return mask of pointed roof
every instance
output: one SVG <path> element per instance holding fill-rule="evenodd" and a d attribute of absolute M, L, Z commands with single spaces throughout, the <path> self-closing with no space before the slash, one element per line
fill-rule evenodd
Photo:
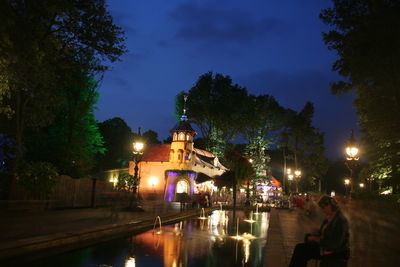
<path fill-rule="evenodd" d="M 170 131 L 171 133 L 179 131 L 180 132 L 193 132 L 195 135 L 196 133 L 189 122 L 187 121 L 179 121 Z"/>

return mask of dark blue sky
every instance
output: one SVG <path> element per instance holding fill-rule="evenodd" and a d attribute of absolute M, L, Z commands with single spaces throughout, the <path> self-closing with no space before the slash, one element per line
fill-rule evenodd
<path fill-rule="evenodd" d="M 337 75 L 331 71 L 331 65 L 336 57 L 335 51 L 328 51 L 322 40 L 321 33 L 328 29 L 318 18 L 320 11 L 332 4 L 327 0 L 313 0 L 309 1 L 289 0 L 282 1 L 268 0 L 252 0 L 248 1 L 228 0 L 114 0 L 108 2 L 110 10 L 117 24 L 125 30 L 127 39 L 126 44 L 129 52 L 106 73 L 100 89 L 100 98 L 96 115 L 97 120 L 102 121 L 115 117 L 122 117 L 134 131 L 140 126 L 145 131 L 150 129 L 158 132 L 160 141 L 165 139 L 175 122 L 174 113 L 174 98 L 177 93 L 190 90 L 200 75 L 212 71 L 231 76 L 234 82 L 244 87 L 252 94 L 269 94 L 274 96 L 282 106 L 299 111 L 308 100 L 315 104 L 314 126 L 324 132 L 328 157 L 335 159 L 342 156 L 344 143 L 349 136 L 350 130 L 357 128 L 356 113 L 352 105 L 352 97 L 348 95 L 338 97 L 330 94 L 329 83 L 338 79 Z"/>

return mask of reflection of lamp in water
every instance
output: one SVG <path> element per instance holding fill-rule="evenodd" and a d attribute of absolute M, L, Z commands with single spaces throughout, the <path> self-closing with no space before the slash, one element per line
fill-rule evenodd
<path fill-rule="evenodd" d="M 244 255 L 244 259 L 245 263 L 247 263 L 249 259 L 250 253 L 250 246 L 251 242 L 248 239 L 244 239 L 243 241 Z"/>

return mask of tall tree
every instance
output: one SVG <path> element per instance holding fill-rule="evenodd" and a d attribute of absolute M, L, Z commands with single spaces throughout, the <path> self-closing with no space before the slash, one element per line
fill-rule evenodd
<path fill-rule="evenodd" d="M 324 143 L 323 134 L 318 131 L 318 129 L 312 126 L 312 120 L 314 113 L 314 105 L 308 101 L 300 112 L 289 109 L 286 112 L 285 125 L 281 135 L 280 145 L 283 147 L 286 158 L 292 162 L 288 162 L 288 167 L 296 169 L 301 169 L 301 177 L 297 178 L 296 183 L 301 186 L 300 190 L 306 190 L 315 189 L 318 182 L 322 179 L 326 172 L 328 162 L 324 155 Z"/>
<path fill-rule="evenodd" d="M 337 94 L 355 91 L 356 95 L 355 106 L 358 112 L 359 122 L 362 131 L 366 154 L 374 177 L 383 177 L 379 174 L 386 173 L 391 182 L 393 192 L 399 192 L 400 176 L 400 138 L 398 134 L 400 130 L 400 120 L 398 115 L 400 111 L 400 38 L 399 32 L 400 24 L 398 17 L 400 13 L 400 0 L 377 0 L 373 1 L 361 0 L 333 0 L 333 7 L 323 10 L 320 17 L 324 23 L 332 27 L 331 31 L 324 33 L 323 38 L 329 49 L 335 50 L 340 58 L 333 63 L 333 70 L 338 72 L 345 79 L 332 84 L 332 93 Z"/>
<path fill-rule="evenodd" d="M 64 91 L 65 95 L 58 109 L 55 113 L 55 120 L 48 126 L 38 131 L 31 131 L 27 140 L 27 158 L 34 160 L 41 160 L 53 163 L 61 173 L 70 175 L 73 177 L 81 177 L 88 173 L 94 167 L 96 154 L 100 153 L 104 153 L 103 140 L 99 132 L 98 127 L 93 114 L 98 98 L 98 93 L 97 91 L 98 83 L 89 77 L 86 77 L 86 83 L 82 85 L 80 83 L 70 86 L 68 90 Z"/>
<path fill-rule="evenodd" d="M 194 86 L 188 91 L 187 109 L 187 113 L 190 120 L 199 126 L 203 137 L 208 141 L 207 149 L 222 158 L 224 154 L 225 146 L 226 142 L 230 142 L 240 132 L 242 120 L 240 120 L 242 111 L 244 107 L 243 99 L 247 97 L 247 90 L 232 82 L 232 80 L 229 76 L 225 76 L 218 73 L 214 75 L 211 71 L 199 77 L 199 78 Z M 178 103 L 184 102 L 181 96 Z"/>
<path fill-rule="evenodd" d="M 250 158 L 255 169 L 255 175 L 254 180 L 266 180 L 268 177 L 270 172 L 269 167 L 269 162 L 270 158 L 267 152 L 271 144 L 275 143 L 275 137 L 278 133 L 278 130 L 283 126 L 281 122 L 284 114 L 284 110 L 272 96 L 267 95 L 253 96 L 255 95 L 250 95 L 242 101 L 246 101 L 245 109 L 242 114 L 242 118 L 246 123 L 241 130 L 248 143 L 245 150 L 245 154 Z"/>
<path fill-rule="evenodd" d="M 117 117 L 105 121 L 99 124 L 100 132 L 104 139 L 106 151 L 105 155 L 99 155 L 97 162 L 98 166 L 96 167 L 97 171 L 124 167 L 128 167 L 128 160 L 132 158 L 132 153 L 133 149 L 132 145 L 133 139 L 133 134 L 130 127 L 126 123 L 123 119 Z"/>
<path fill-rule="evenodd" d="M 0 103 L 2 116 L 7 116 L 10 122 L 15 125 L 10 134 L 16 142 L 16 160 L 17 164 L 22 158 L 24 152 L 25 134 L 27 129 L 38 129 L 48 125 L 53 121 L 55 112 L 63 101 L 64 93 L 71 84 L 76 84 L 77 75 L 72 71 L 78 69 L 91 74 L 102 72 L 107 69 L 106 62 L 114 62 L 124 53 L 125 49 L 123 42 L 124 38 L 122 30 L 114 24 L 111 16 L 107 10 L 104 0 L 73 1 L 65 0 L 52 0 L 48 1 L 30 0 L 6 0 L 0 2 L 0 16 L 3 20 L 0 24 Z"/>

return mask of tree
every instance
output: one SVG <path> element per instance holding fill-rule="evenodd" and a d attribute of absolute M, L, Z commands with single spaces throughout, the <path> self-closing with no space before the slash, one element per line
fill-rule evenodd
<path fill-rule="evenodd" d="M 373 171 L 372 176 L 378 177 L 380 173 L 386 173 L 390 181 L 394 193 L 399 192 L 400 176 L 400 139 L 398 133 L 400 129 L 400 120 L 398 115 L 400 111 L 400 67 L 400 36 L 398 31 L 400 24 L 398 17 L 400 10 L 400 2 L 396 0 L 361 1 L 357 0 L 333 0 L 333 8 L 327 8 L 321 12 L 320 17 L 324 23 L 333 28 L 322 36 L 329 49 L 336 51 L 339 57 L 333 64 L 333 70 L 338 72 L 345 80 L 333 83 L 331 89 L 334 94 L 347 93 L 353 90 L 356 94 L 356 99 L 354 103 L 357 110 L 365 147 L 365 154 Z"/>
<path fill-rule="evenodd" d="M 254 170 L 249 160 L 238 152 L 234 150 L 229 150 L 225 155 L 225 159 L 227 166 L 230 170 L 225 174 L 223 174 L 221 179 L 224 180 L 230 179 L 230 183 L 233 189 L 233 204 L 236 208 L 237 190 L 237 186 L 247 179 L 248 181 L 254 174 Z"/>
<path fill-rule="evenodd" d="M 241 125 L 244 121 L 240 120 L 242 111 L 244 107 L 243 99 L 247 98 L 247 90 L 241 87 L 236 84 L 232 84 L 232 79 L 228 76 L 224 76 L 218 73 L 214 75 L 211 71 L 201 76 L 200 76 L 194 87 L 189 90 L 187 104 L 187 113 L 190 120 L 199 126 L 203 137 L 208 141 L 207 149 L 217 156 L 223 158 L 226 143 L 232 140 L 239 132 L 242 126 Z M 179 112 L 178 108 L 182 107 L 183 98 L 181 92 L 176 105 L 176 111 Z"/>
<path fill-rule="evenodd" d="M 58 109 L 55 113 L 55 121 L 48 126 L 39 130 L 29 132 L 29 136 L 26 141 L 27 147 L 27 157 L 31 159 L 40 160 L 50 162 L 56 166 L 61 173 L 76 177 L 82 177 L 91 171 L 95 164 L 95 158 L 98 154 L 102 154 L 106 151 L 103 146 L 103 141 L 93 114 L 95 106 L 98 100 L 98 93 L 97 91 L 98 83 L 90 77 L 86 77 L 86 82 L 82 82 L 69 86 Z"/>
<path fill-rule="evenodd" d="M 267 153 L 270 145 L 274 143 L 275 136 L 278 134 L 278 130 L 282 127 L 282 118 L 284 114 L 284 110 L 272 96 L 266 95 L 255 96 L 250 94 L 244 101 L 247 101 L 243 114 L 243 119 L 246 123 L 241 130 L 248 143 L 245 149 L 245 153 L 252 161 L 255 171 L 254 181 L 267 180 L 270 172 L 269 167 L 270 156 Z"/>
<path fill-rule="evenodd" d="M 25 134 L 28 129 L 36 130 L 48 125 L 55 119 L 55 112 L 63 101 L 64 94 L 71 84 L 75 85 L 82 76 L 76 74 L 74 70 L 81 70 L 85 73 L 100 74 L 107 69 L 106 63 L 116 61 L 125 52 L 123 31 L 114 24 L 103 0 L 74 1 L 64 0 L 38 1 L 26 1 L 6 0 L 0 2 L 0 16 L 2 20 L 0 27 L 0 112 L 15 126 L 10 133 L 16 143 L 16 166 L 21 161 L 24 153 Z"/>
<path fill-rule="evenodd" d="M 162 143 L 158 140 L 158 136 L 157 132 L 156 132 L 152 130 L 149 130 L 145 132 L 144 131 L 143 135 L 142 135 L 145 140 L 145 144 L 148 145 L 160 144 Z"/>
<path fill-rule="evenodd" d="M 116 117 L 98 124 L 99 126 L 100 132 L 104 140 L 106 151 L 104 155 L 99 155 L 97 161 L 97 165 L 96 169 L 100 171 L 103 170 L 119 168 L 128 166 L 128 160 L 132 158 L 133 145 L 133 134 L 130 127 L 126 123 L 123 119 Z"/>
<path fill-rule="evenodd" d="M 316 184 L 322 179 L 326 172 L 328 162 L 324 155 L 324 145 L 323 134 L 319 132 L 316 128 L 312 126 L 312 118 L 314 114 L 314 107 L 311 102 L 307 102 L 303 109 L 298 113 L 290 109 L 286 110 L 286 118 L 284 124 L 284 128 L 281 134 L 280 144 L 283 148 L 286 159 L 292 160 L 292 165 L 288 164 L 290 168 L 301 169 L 301 180 L 297 178 L 296 183 L 301 186 L 301 191 L 306 191 L 316 188 Z"/>

